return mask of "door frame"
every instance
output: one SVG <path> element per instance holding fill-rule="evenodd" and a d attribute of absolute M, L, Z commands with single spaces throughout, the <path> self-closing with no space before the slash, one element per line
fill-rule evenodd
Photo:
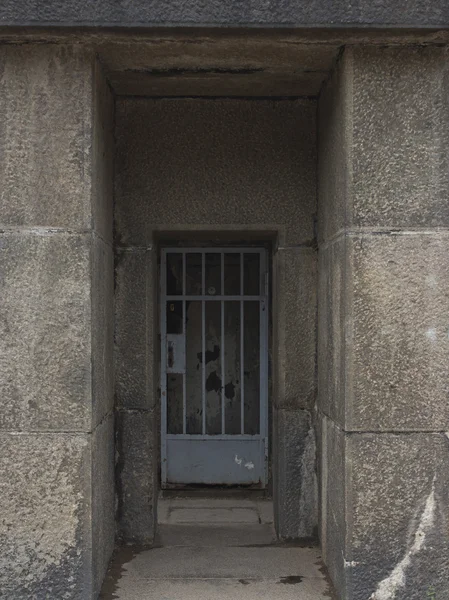
<path fill-rule="evenodd" d="M 160 368 L 161 446 L 161 488 L 184 487 L 189 484 L 172 484 L 168 482 L 168 471 L 167 467 L 168 455 L 167 448 L 169 440 L 208 440 L 221 443 L 227 440 L 238 440 L 243 443 L 258 441 L 260 446 L 261 464 L 260 477 L 257 488 L 265 488 L 268 482 L 268 399 L 269 389 L 268 382 L 269 306 L 269 290 L 268 253 L 267 248 L 250 246 L 203 246 L 182 245 L 174 247 L 163 247 L 160 251 L 160 269 L 159 284 L 160 304 L 159 323 L 161 335 L 160 350 Z M 167 373 L 166 350 L 167 346 L 166 301 L 176 301 L 182 300 L 184 342 L 186 330 L 186 301 L 202 301 L 203 339 L 203 354 L 205 350 L 205 336 L 204 325 L 205 303 L 209 301 L 219 301 L 222 305 L 226 301 L 240 301 L 242 317 L 244 300 L 255 300 L 259 301 L 260 361 L 260 398 L 259 402 L 260 412 L 260 427 L 259 434 L 255 436 L 243 433 L 234 435 L 224 433 L 216 435 L 205 434 L 205 389 L 202 393 L 203 417 L 203 433 L 194 435 L 186 433 L 186 396 L 185 373 L 183 387 L 183 434 L 167 434 Z M 219 253 L 221 257 L 221 277 L 222 293 L 212 296 L 205 294 L 205 258 L 202 262 L 202 295 L 186 296 L 186 253 L 199 253 L 203 255 L 210 253 Z M 224 273 L 223 266 L 225 253 L 241 253 L 241 295 L 224 295 Z M 260 255 L 260 293 L 256 296 L 243 295 L 244 288 L 243 257 L 244 253 Z M 167 257 L 169 253 L 181 254 L 183 271 L 181 295 L 169 296 L 166 289 L 167 275 Z M 243 376 L 244 364 L 242 353 L 241 370 Z M 241 352 L 243 348 L 243 332 L 241 338 Z M 244 407 L 244 395 L 241 400 L 241 406 Z M 222 327 L 224 312 L 222 306 Z M 225 398 L 222 391 L 222 404 Z"/>

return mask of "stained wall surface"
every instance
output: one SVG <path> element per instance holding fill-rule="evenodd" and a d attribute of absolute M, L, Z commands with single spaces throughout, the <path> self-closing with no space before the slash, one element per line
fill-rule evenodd
<path fill-rule="evenodd" d="M 341 597 L 350 600 L 419 599 L 433 594 L 436 598 L 449 596 L 448 461 L 449 406 L 446 399 L 449 364 L 448 316 L 449 312 L 448 219 L 449 102 L 447 49 L 443 47 L 354 47 L 345 50 L 319 100 L 319 340 L 318 344 L 321 483 L 321 535 L 324 558 Z"/>
<path fill-rule="evenodd" d="M 90 52 L 77 46 L 31 45 L 2 45 L 0 52 L 0 95 L 2 107 L 0 118 L 0 258 L 2 319 L 0 323 L 0 449 L 0 545 L 0 593 L 7 598 L 49 597 L 65 599 L 93 597 L 99 590 L 114 543 L 114 477 L 112 364 L 113 272 L 111 186 L 112 178 L 112 98 L 100 68 Z"/>
<path fill-rule="evenodd" d="M 120 531 L 125 539 L 151 539 L 157 484 L 148 465 L 156 466 L 158 448 L 157 415 L 159 410 L 157 348 L 158 315 L 154 305 L 157 292 L 156 235 L 190 232 L 189 240 L 214 238 L 221 231 L 221 240 L 247 240 L 249 234 L 275 237 L 273 297 L 274 332 L 276 339 L 273 343 L 273 399 L 275 422 L 273 458 L 274 486 L 277 491 L 277 524 L 279 535 L 284 538 L 309 537 L 316 531 L 315 439 L 311 413 L 315 399 L 316 255 L 314 248 L 314 221 L 316 209 L 315 171 L 315 102 L 308 100 L 231 100 L 118 98 L 116 110 L 116 139 L 117 143 L 115 193 L 116 269 L 116 394 L 121 422 L 140 418 L 142 431 L 131 440 L 126 439 L 128 428 L 124 427 L 120 434 L 123 462 L 121 471 L 119 503 L 121 507 Z M 134 472 L 126 457 L 129 443 L 143 471 Z M 145 514 L 145 527 L 139 520 Z"/>
<path fill-rule="evenodd" d="M 269 10 L 263 2 L 253 2 L 247 5 L 236 0 L 224 3 L 218 0 L 187 2 L 183 0 L 166 0 L 159 2 L 136 1 L 132 3 L 119 3 L 109 0 L 100 3 L 87 3 L 77 0 L 69 4 L 53 0 L 49 0 L 43 4 L 31 4 L 23 0 L 5 0 L 0 8 L 0 23 L 9 26 L 43 26 L 54 25 L 65 26 L 116 27 L 185 26 L 249 26 L 342 27 L 366 26 L 377 27 L 444 27 L 449 25 L 449 10 L 445 0 L 434 0 L 431 4 L 426 0 L 416 0 L 401 6 L 394 0 L 373 3 L 368 0 L 353 2 L 346 0 L 316 0 L 312 3 L 305 0 L 283 0 L 270 5 Z"/>

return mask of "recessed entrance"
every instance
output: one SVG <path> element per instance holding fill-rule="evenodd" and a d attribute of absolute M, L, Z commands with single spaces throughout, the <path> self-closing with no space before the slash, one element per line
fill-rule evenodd
<path fill-rule="evenodd" d="M 236 485 L 265 487 L 267 480 L 267 407 L 268 385 L 267 337 L 268 319 L 268 282 L 266 250 L 261 248 L 163 248 L 161 258 L 161 430 L 162 488 L 195 484 L 229 486 Z"/>
<path fill-rule="evenodd" d="M 316 534 L 317 519 L 315 434 L 313 416 L 316 382 L 316 252 L 313 242 L 316 209 L 315 130 L 316 101 L 308 99 L 274 99 L 134 98 L 122 98 L 117 102 L 116 239 L 116 381 L 118 469 L 118 528 L 120 539 L 128 543 L 153 544 L 161 487 L 174 495 L 196 487 L 220 497 L 217 488 L 239 488 L 273 498 L 276 533 L 280 540 L 311 538 Z"/>

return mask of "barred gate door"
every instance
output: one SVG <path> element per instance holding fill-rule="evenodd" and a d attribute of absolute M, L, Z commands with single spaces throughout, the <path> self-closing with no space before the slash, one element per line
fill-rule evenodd
<path fill-rule="evenodd" d="M 265 486 L 267 475 L 267 407 L 268 373 L 267 339 L 268 319 L 268 287 L 266 250 L 249 248 L 164 248 L 161 255 L 161 420 L 162 487 L 196 484 L 215 485 L 252 485 Z"/>

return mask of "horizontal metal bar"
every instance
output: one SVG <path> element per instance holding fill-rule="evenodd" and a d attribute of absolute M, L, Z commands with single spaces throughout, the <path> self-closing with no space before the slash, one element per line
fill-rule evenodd
<path fill-rule="evenodd" d="M 167 295 L 165 298 L 166 301 L 180 301 L 184 300 L 191 301 L 202 301 L 200 300 L 208 301 L 219 301 L 223 300 L 228 301 L 259 301 L 265 298 L 265 296 L 249 295 L 246 296 L 234 295 L 225 296 L 221 295 L 185 295 L 187 296 L 179 295 Z"/>
<path fill-rule="evenodd" d="M 258 440 L 263 439 L 264 436 L 260 434 L 255 435 L 243 434 L 220 434 L 216 435 L 204 434 L 167 434 L 166 437 L 168 439 L 174 439 L 197 440 L 230 440 L 228 441 L 237 440 Z"/>

